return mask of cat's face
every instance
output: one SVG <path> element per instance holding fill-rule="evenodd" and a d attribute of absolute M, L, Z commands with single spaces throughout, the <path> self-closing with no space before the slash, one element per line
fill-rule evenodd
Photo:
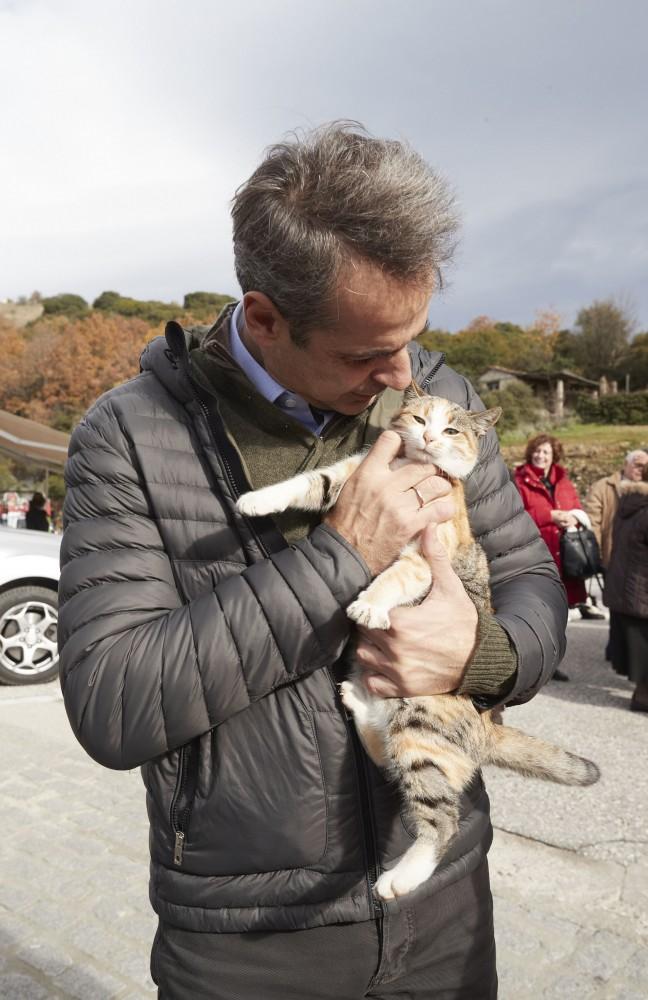
<path fill-rule="evenodd" d="M 397 430 L 403 441 L 404 456 L 413 461 L 435 464 L 453 478 L 465 478 L 473 468 L 477 460 L 479 447 L 478 438 L 494 425 L 502 412 L 500 407 L 476 413 L 464 410 L 461 406 L 441 397 L 423 396 L 419 398 L 414 391 L 407 390 L 405 397 L 404 406 L 391 422 L 391 429 Z"/>

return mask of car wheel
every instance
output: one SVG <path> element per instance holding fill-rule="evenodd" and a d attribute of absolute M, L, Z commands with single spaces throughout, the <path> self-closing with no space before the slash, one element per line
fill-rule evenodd
<path fill-rule="evenodd" d="M 22 586 L 0 593 L 0 683 L 15 685 L 24 685 L 48 682 L 58 676 L 57 622 L 58 618 L 58 601 L 56 592 L 43 587 Z"/>

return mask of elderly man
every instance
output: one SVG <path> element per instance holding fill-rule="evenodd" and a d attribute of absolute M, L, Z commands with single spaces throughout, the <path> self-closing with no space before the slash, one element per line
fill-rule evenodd
<path fill-rule="evenodd" d="M 386 902 L 375 897 L 375 881 L 412 843 L 396 790 L 365 756 L 338 696 L 344 652 L 352 631 L 344 609 L 414 536 L 420 535 L 436 584 L 421 606 L 394 611 L 389 632 L 361 632 L 358 648 L 368 687 L 381 696 L 467 691 L 478 707 L 528 700 L 552 674 L 564 650 L 566 602 L 555 568 L 509 477 L 493 431 L 482 440 L 479 461 L 466 486 L 472 527 L 490 559 L 494 613 L 479 617 L 435 537 L 435 525 L 452 515 L 448 483 L 419 464 L 390 470 L 400 440 L 385 428 L 412 378 L 425 390 L 473 409 L 483 407 L 466 380 L 416 343 L 455 239 L 456 217 L 447 187 L 415 152 L 399 142 L 374 139 L 353 126 L 333 125 L 273 147 L 233 199 L 234 257 L 243 296 L 206 331 L 183 331 L 175 322 L 143 352 L 141 375 L 101 397 L 73 435 L 67 474 L 60 627 L 62 686 L 71 725 L 88 754 L 113 769 L 142 766 L 151 826 L 151 902 L 160 919 L 151 969 L 163 1000 L 397 997 L 486 999 L 497 996 L 494 941 L 486 854 L 492 835 L 481 777 L 464 794 L 459 834 L 432 876 L 411 894 Z M 325 520 L 301 513 L 248 521 L 234 507 L 240 493 L 348 455 L 366 445 L 374 445 Z"/>
<path fill-rule="evenodd" d="M 648 452 L 641 449 L 631 451 L 626 455 L 622 469 L 596 481 L 589 490 L 583 505 L 589 515 L 601 552 L 602 564 L 606 569 L 609 563 L 613 539 L 612 535 L 614 518 L 619 502 L 619 485 L 623 479 L 633 482 L 641 481 L 643 469 L 648 463 Z"/>

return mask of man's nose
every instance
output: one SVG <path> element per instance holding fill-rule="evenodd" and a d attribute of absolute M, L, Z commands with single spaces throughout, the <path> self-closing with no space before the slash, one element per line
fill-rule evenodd
<path fill-rule="evenodd" d="M 411 383 L 412 377 L 410 360 L 407 348 L 404 348 L 392 357 L 385 359 L 380 367 L 372 373 L 372 377 L 375 382 L 388 387 L 398 390 L 403 390 Z"/>

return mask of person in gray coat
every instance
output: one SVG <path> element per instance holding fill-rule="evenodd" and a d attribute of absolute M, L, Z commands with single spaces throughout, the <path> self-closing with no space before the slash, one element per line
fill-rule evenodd
<path fill-rule="evenodd" d="M 551 677 L 563 654 L 567 607 L 555 565 L 510 480 L 493 431 L 481 439 L 479 461 L 465 484 L 471 524 L 489 559 L 494 612 L 478 615 L 435 537 L 436 525 L 453 514 L 447 481 L 417 464 L 390 471 L 400 440 L 385 429 L 410 382 L 472 410 L 484 408 L 468 382 L 416 342 L 456 240 L 457 215 L 449 189 L 418 155 L 402 143 L 372 138 L 357 126 L 337 123 L 272 147 L 233 200 L 234 256 L 243 299 L 225 309 L 211 329 L 184 330 L 174 322 L 146 348 L 138 377 L 100 397 L 74 432 L 67 466 L 60 599 L 61 682 L 70 723 L 85 751 L 108 768 L 142 768 L 151 827 L 151 902 L 160 920 L 150 964 L 162 998 L 265 998 L 494 998 L 497 991 L 492 910 L 486 856 L 492 837 L 487 793 L 479 776 L 463 795 L 459 832 L 433 875 L 411 894 L 387 902 L 377 900 L 372 887 L 413 841 L 396 787 L 366 757 L 338 695 L 349 641 L 355 634 L 368 688 L 385 697 L 452 692 L 470 693 L 478 709 L 527 701 Z M 246 519 L 234 507 L 240 494 L 367 447 L 372 449 L 326 517 L 293 511 L 273 518 Z M 344 609 L 413 537 L 420 535 L 436 584 L 421 606 L 394 610 L 389 632 L 353 631 Z"/>

